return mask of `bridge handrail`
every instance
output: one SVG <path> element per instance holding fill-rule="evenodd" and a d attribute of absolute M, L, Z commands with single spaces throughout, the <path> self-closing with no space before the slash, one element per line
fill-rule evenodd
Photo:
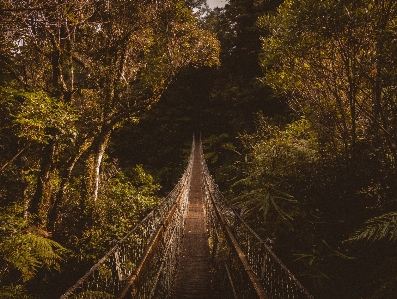
<path fill-rule="evenodd" d="M 129 232 L 121 239 L 94 265 L 71 287 L 59 298 L 61 299 L 65 299 L 75 295 L 77 296 L 76 292 L 86 292 L 90 293 L 88 298 L 97 298 L 101 292 L 114 295 L 118 293 L 123 287 L 124 282 L 121 279 L 105 277 L 104 282 L 100 282 L 104 284 L 104 291 L 97 285 L 93 287 L 93 290 L 86 290 L 82 289 L 82 285 L 91 277 L 95 277 L 95 273 L 99 273 L 101 266 L 106 266 L 108 271 L 111 268 L 117 268 L 112 270 L 119 272 L 118 274 L 126 279 L 134 272 L 133 268 L 129 269 L 128 272 L 120 274 L 121 263 L 117 266 L 118 260 L 116 263 L 112 259 L 117 256 L 117 261 L 119 258 L 118 252 L 121 248 L 131 237 L 131 242 L 135 241 L 143 243 L 145 242 L 137 238 L 133 239 L 133 236 L 142 230 L 143 235 L 144 235 L 142 239 L 146 241 L 145 246 L 151 243 L 147 240 L 152 238 L 152 237 L 161 225 L 174 204 L 179 195 L 186 185 L 190 183 L 189 179 L 191 175 L 193 163 L 195 143 L 193 137 L 192 150 L 188 162 L 183 175 L 173 189 L 159 205 L 150 212 Z M 141 252 L 135 255 L 131 253 L 128 255 L 135 257 L 136 261 L 128 261 L 136 266 L 144 253 L 146 248 L 140 248 Z M 147 236 L 145 234 L 150 227 L 152 229 L 152 233 Z M 106 262 L 111 264 L 114 266 L 104 265 Z M 93 297 L 90 296 L 91 292 Z"/>
<path fill-rule="evenodd" d="M 294 275 L 293 275 L 261 237 L 249 226 L 239 214 L 234 207 L 231 206 L 222 193 L 209 172 L 207 164 L 204 157 L 203 151 L 201 146 L 202 167 L 202 171 L 204 179 L 214 200 L 215 209 L 220 211 L 226 219 L 228 223 L 228 227 L 232 230 L 252 270 L 259 279 L 266 293 L 269 298 L 313 298 Z M 279 275 L 283 281 L 287 277 L 286 283 L 294 286 L 277 285 L 277 282 L 270 282 L 266 276 L 271 276 Z M 227 269 L 229 277 L 231 269 Z M 267 265 L 272 270 L 267 270 Z M 280 271 L 283 273 L 274 273 Z M 279 270 L 275 269 L 279 266 Z M 240 295 L 240 299 L 244 295 Z M 268 271 L 272 273 L 266 273 Z"/>
<path fill-rule="evenodd" d="M 292 280 L 294 280 L 297 285 L 303 290 L 307 293 L 307 290 L 293 274 L 277 256 L 269 246 L 268 244 L 267 246 L 267 241 L 263 240 L 245 221 L 240 215 L 235 208 L 231 206 L 224 196 L 219 190 L 217 184 L 215 184 L 216 188 L 218 189 L 219 195 L 222 199 L 224 203 L 228 208 L 234 212 L 234 217 L 239 220 L 244 227 L 252 234 L 259 243 L 261 243 L 264 248 L 265 248 L 269 255 L 271 255 L 273 259 L 277 261 L 277 262 L 284 271 L 288 273 Z"/>

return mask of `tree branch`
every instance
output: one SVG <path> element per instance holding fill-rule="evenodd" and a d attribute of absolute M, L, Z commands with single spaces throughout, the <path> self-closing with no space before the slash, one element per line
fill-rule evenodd
<path fill-rule="evenodd" d="M 26 148 L 27 150 L 27 147 L 26 147 L 22 149 L 12 158 L 12 159 L 8 161 L 2 166 L 1 165 L 0 172 L 4 170 L 4 169 L 8 164 L 13 162 Z"/>

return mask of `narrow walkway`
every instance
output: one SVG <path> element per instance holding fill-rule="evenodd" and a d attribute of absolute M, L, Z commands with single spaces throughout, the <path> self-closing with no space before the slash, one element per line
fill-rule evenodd
<path fill-rule="evenodd" d="M 180 257 L 176 280 L 174 286 L 172 299 L 203 299 L 212 297 L 211 290 L 210 255 L 210 253 L 205 225 L 204 206 L 202 195 L 200 173 L 201 169 L 199 153 L 199 144 L 196 144 L 196 147 L 193 166 L 192 179 L 189 203 L 189 207 L 184 231 L 184 235 L 181 246 Z"/>

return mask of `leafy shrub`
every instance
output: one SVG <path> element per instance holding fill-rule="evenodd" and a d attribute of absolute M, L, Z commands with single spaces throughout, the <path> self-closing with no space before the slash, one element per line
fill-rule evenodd
<path fill-rule="evenodd" d="M 29 225 L 29 219 L 23 217 L 23 207 L 19 203 L 12 206 L 0 209 L 0 260 L 1 270 L 0 275 L 1 287 L 0 296 L 11 296 L 8 298 L 21 298 L 19 294 L 24 293 L 22 285 L 13 285 L 18 281 L 26 282 L 34 278 L 41 268 L 45 268 L 49 270 L 60 270 L 60 263 L 67 252 L 65 248 L 58 243 L 48 238 L 48 233 L 36 227 Z"/>

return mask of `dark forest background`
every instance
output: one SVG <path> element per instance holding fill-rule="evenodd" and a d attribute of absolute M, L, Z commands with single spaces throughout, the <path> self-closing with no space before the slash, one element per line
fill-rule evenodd
<path fill-rule="evenodd" d="M 104 1 L 100 0 L 30 1 L 0 0 L 0 298 L 53 298 L 58 297 L 110 248 L 112 240 L 121 238 L 171 190 L 185 168 L 193 135 L 202 139 L 206 159 L 212 173 L 228 200 L 240 210 L 242 216 L 261 237 L 272 239 L 274 251 L 315 298 L 377 299 L 396 298 L 397 294 L 397 22 L 397 2 L 390 0 L 301 0 L 232 0 L 223 8 L 209 9 L 205 1 Z"/>

